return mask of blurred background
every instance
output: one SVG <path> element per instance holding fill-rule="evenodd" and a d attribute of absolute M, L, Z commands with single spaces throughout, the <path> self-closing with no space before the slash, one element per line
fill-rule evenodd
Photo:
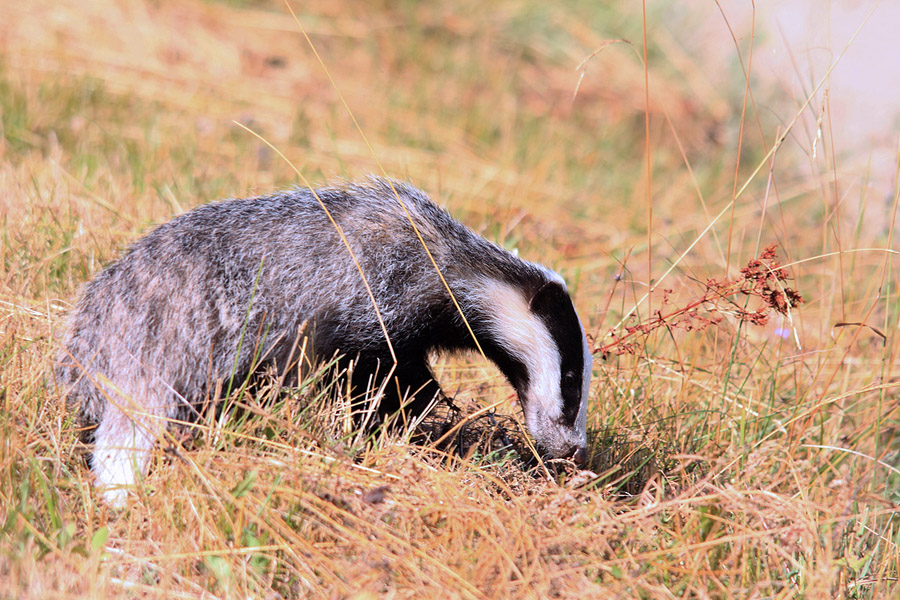
<path fill-rule="evenodd" d="M 644 127 L 645 98 L 640 7 L 631 2 L 503 3 L 340 2 L 293 5 L 334 84 L 281 1 L 179 2 L 129 0 L 118 2 L 4 2 L 0 7 L 1 202 L 12 221 L 41 221 L 41 193 L 27 201 L 23 188 L 61 185 L 80 234 L 116 238 L 94 248 L 103 261 L 141 228 L 211 199 L 261 192 L 298 183 L 290 165 L 232 121 L 248 126 L 274 145 L 314 184 L 384 171 L 422 186 L 477 230 L 510 246 L 538 246 L 527 255 L 550 262 L 570 276 L 608 280 L 629 247 L 637 257 L 646 251 L 647 214 Z M 816 252 L 827 251 L 845 226 L 878 238 L 888 232 L 897 144 L 900 55 L 890 46 L 900 10 L 896 4 L 845 0 L 747 3 L 736 1 L 647 3 L 653 257 L 669 262 L 686 248 L 749 179 L 733 215 L 719 221 L 692 254 L 699 265 L 731 266 L 749 253 L 740 249 L 743 235 L 765 228 L 765 241 L 779 241 L 792 253 L 811 239 L 790 232 L 820 230 L 833 211 L 836 238 L 816 240 Z M 793 123 L 767 186 L 766 152 Z M 631 262 L 635 279 L 646 283 L 652 264 L 643 258 Z M 800 210 L 762 215 L 767 199 L 770 207 L 810 203 Z M 371 146 L 359 134 L 336 93 L 342 94 Z M 76 252 L 79 278 L 93 271 Z"/>

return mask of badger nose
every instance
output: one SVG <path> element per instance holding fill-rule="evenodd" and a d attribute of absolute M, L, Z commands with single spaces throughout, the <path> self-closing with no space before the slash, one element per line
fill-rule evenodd
<path fill-rule="evenodd" d="M 571 460 L 577 465 L 582 467 L 585 463 L 587 458 L 586 447 L 577 447 L 572 455 Z"/>

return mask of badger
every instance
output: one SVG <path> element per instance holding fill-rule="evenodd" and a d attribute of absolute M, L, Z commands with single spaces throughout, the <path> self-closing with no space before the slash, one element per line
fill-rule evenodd
<path fill-rule="evenodd" d="M 284 377 L 296 372 L 298 335 L 305 331 L 305 360 L 318 361 L 340 356 L 353 391 L 379 389 L 378 415 L 389 415 L 401 409 L 419 416 L 442 392 L 430 369 L 428 357 L 434 353 L 476 350 L 497 365 L 518 395 L 527 428 L 546 455 L 583 462 L 586 455 L 586 418 L 592 359 L 583 328 L 562 277 L 544 266 L 523 260 L 469 230 L 412 185 L 373 176 L 366 181 L 316 189 L 297 189 L 262 197 L 226 200 L 200 206 L 152 230 L 88 283 L 71 315 L 55 366 L 55 376 L 64 398 L 76 405 L 83 422 L 93 428 L 93 451 L 89 459 L 97 487 L 111 505 L 121 504 L 128 490 L 147 469 L 152 448 L 170 422 L 192 422 L 216 392 L 268 369 Z"/>

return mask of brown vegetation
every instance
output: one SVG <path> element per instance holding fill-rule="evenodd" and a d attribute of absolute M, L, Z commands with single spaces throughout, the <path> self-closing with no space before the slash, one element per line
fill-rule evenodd
<path fill-rule="evenodd" d="M 886 598 L 898 595 L 898 384 L 896 188 L 873 193 L 865 180 L 841 172 L 830 130 L 827 78 L 814 81 L 811 96 L 782 100 L 754 82 L 749 30 L 734 31 L 739 42 L 719 49 L 733 67 L 732 80 L 710 80 L 702 59 L 684 52 L 666 27 L 672 9 L 652 3 L 647 15 L 649 103 L 645 99 L 641 16 L 638 4 L 333 2 L 293 6 L 336 84 L 332 85 L 280 2 L 37 2 L 0 5 L 0 597 L 593 598 Z M 495 371 L 477 359 L 439 360 L 441 381 L 459 410 L 434 415 L 446 438 L 436 447 L 403 436 L 369 439 L 355 431 L 344 407 L 327 402 L 324 370 L 296 389 L 278 391 L 275 385 L 234 393 L 235 418 L 202 422 L 196 437 L 162 443 L 141 489 L 125 510 L 111 512 L 94 496 L 78 433 L 48 374 L 55 340 L 80 286 L 147 228 L 200 203 L 297 184 L 292 167 L 233 120 L 268 139 L 312 183 L 381 171 L 413 181 L 481 234 L 555 268 L 569 280 L 580 315 L 607 359 L 597 361 L 588 422 L 592 454 L 587 472 L 533 459 L 511 392 Z M 346 99 L 372 148 L 349 119 L 336 91 Z"/>

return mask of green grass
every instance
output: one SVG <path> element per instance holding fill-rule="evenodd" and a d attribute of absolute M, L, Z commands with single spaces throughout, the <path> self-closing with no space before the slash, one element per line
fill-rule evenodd
<path fill-rule="evenodd" d="M 354 430 L 346 408 L 329 402 L 327 369 L 290 391 L 263 384 L 232 391 L 235 419 L 204 419 L 195 438 L 163 440 L 143 485 L 124 510 L 111 511 L 95 496 L 71 410 L 63 404 L 48 373 L 67 314 L 81 286 L 151 226 L 210 200 L 297 185 L 292 168 L 231 120 L 247 125 L 270 140 L 314 183 L 380 171 L 290 16 L 279 3 L 29 4 L 0 28 L 0 214 L 0 598 L 156 597 L 771 598 L 887 598 L 897 596 L 900 484 L 897 400 L 898 300 L 894 230 L 897 190 L 872 190 L 834 167 L 824 140 L 815 159 L 803 137 L 815 130 L 818 108 L 807 111 L 779 151 L 770 185 L 768 150 L 803 101 L 755 82 L 738 166 L 737 146 L 744 86 L 733 45 L 723 49 L 734 65 L 714 85 L 698 85 L 704 59 L 676 54 L 665 30 L 666 8 L 652 6 L 648 15 L 653 217 L 648 250 L 641 12 L 633 3 L 561 6 L 521 1 L 492 6 L 467 0 L 456 4 L 389 3 L 294 6 L 388 174 L 414 181 L 476 231 L 564 274 L 587 329 L 599 342 L 701 297 L 706 279 L 728 279 L 772 241 L 807 303 L 760 328 L 735 318 L 745 299 L 719 305 L 722 322 L 708 328 L 662 327 L 633 339 L 636 351 L 596 361 L 590 408 L 591 474 L 542 467 L 528 457 L 515 404 L 504 401 L 496 418 L 515 448 L 497 440 L 436 449 L 401 435 L 367 437 Z M 465 412 L 512 396 L 495 368 L 469 357 L 438 360 L 439 378 Z M 576 98 L 577 64 L 609 40 L 622 39 L 590 60 Z M 486 416 L 468 428 L 473 439 L 494 429 Z M 652 308 L 642 299 L 653 279 Z M 842 194 L 836 210 L 834 177 Z"/>

